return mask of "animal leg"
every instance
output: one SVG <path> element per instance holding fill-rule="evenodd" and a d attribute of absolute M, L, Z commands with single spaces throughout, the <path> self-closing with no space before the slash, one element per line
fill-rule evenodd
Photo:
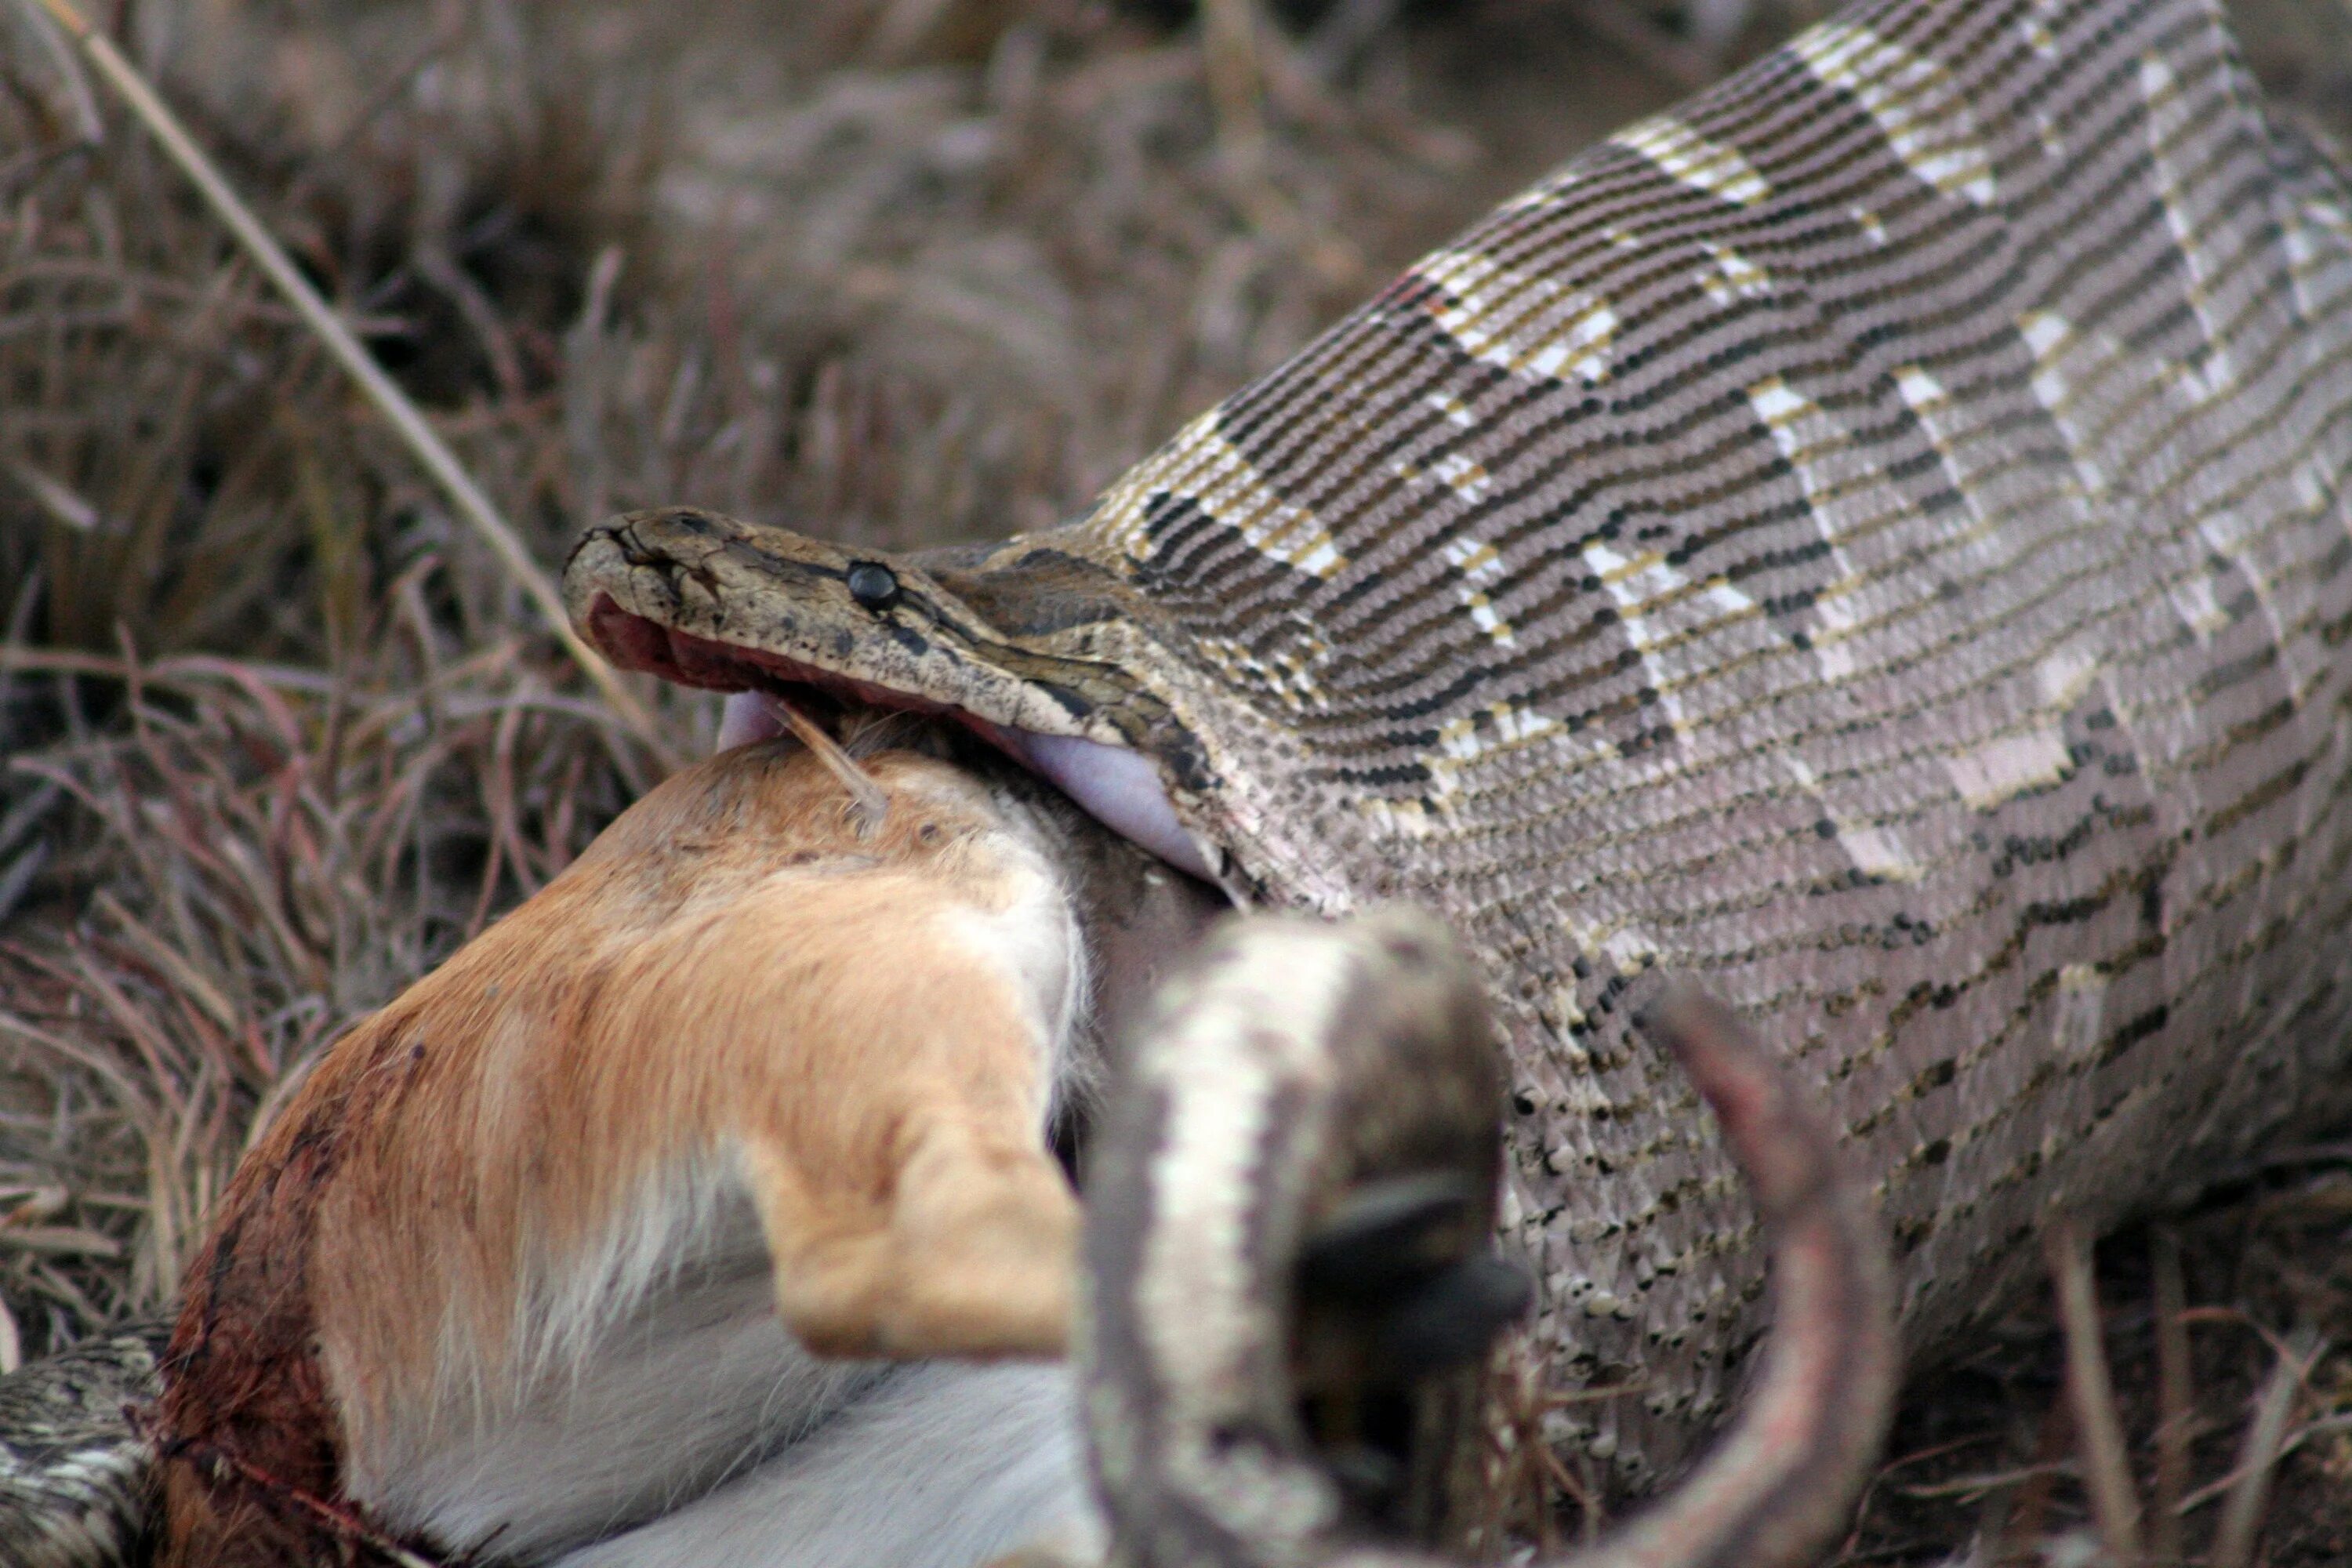
<path fill-rule="evenodd" d="M 1060 1355 L 1067 1342 L 1076 1224 L 1076 1205 L 1062 1172 L 1041 1147 L 1018 1146 L 954 1119 L 921 1125 L 886 1195 L 826 1191 L 781 1147 L 757 1144 L 751 1154 L 758 1201 L 772 1259 L 777 1303 L 784 1324 L 810 1349 L 823 1354 L 911 1358 L 942 1355 Z"/>

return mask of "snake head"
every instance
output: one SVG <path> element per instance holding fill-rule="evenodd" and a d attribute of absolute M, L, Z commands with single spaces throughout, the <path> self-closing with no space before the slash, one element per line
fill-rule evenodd
<path fill-rule="evenodd" d="M 912 555 L 836 544 L 694 507 L 670 507 L 631 513 L 589 529 L 575 546 L 563 577 L 568 611 L 578 630 L 622 668 L 649 672 L 677 683 L 733 693 L 721 745 L 774 733 L 780 721 L 760 710 L 763 700 L 824 718 L 844 708 L 934 713 L 959 723 L 1052 783 L 1115 832 L 1202 880 L 1223 880 L 1212 838 L 1187 818 L 1217 774 L 1196 735 L 1145 673 L 1179 668 L 1143 650 L 1155 615 L 1098 563 L 1043 545 Z"/>
<path fill-rule="evenodd" d="M 1084 658 L 1082 638 L 1042 637 L 996 624 L 981 577 L 966 575 L 981 604 L 958 593 L 940 566 L 895 552 L 840 545 L 699 508 L 678 506 L 632 512 L 587 530 L 574 548 L 563 578 L 568 609 L 576 626 L 618 663 L 688 685 L 732 691 L 778 685 L 879 707 L 950 713 L 975 725 L 1133 744 L 1150 728 L 1153 707 L 1113 663 Z"/>

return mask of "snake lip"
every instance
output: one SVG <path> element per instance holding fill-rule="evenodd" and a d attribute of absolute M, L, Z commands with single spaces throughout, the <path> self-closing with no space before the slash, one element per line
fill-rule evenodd
<path fill-rule="evenodd" d="M 787 700 L 831 731 L 844 711 L 855 709 L 929 714 L 950 720 L 1064 793 L 1108 828 L 1190 876 L 1217 884 L 1214 858 L 1180 822 L 1151 764 L 1134 752 L 1065 736 L 1042 734 L 993 722 L 969 710 L 861 680 L 791 658 L 686 633 L 625 609 L 600 592 L 583 618 L 583 630 L 617 665 L 690 687 Z M 771 711 L 736 712 L 723 720 L 719 742 L 722 748 L 780 731 L 785 726 Z"/>
<path fill-rule="evenodd" d="M 1010 739 L 1013 731 L 965 710 L 843 675 L 787 657 L 688 634 L 626 610 L 601 593 L 585 616 L 585 628 L 592 640 L 621 668 L 648 673 L 679 685 L 724 692 L 755 691 L 792 700 L 825 723 L 848 708 L 936 714 L 953 719 L 1018 761 L 1029 763 L 1023 747 Z"/>

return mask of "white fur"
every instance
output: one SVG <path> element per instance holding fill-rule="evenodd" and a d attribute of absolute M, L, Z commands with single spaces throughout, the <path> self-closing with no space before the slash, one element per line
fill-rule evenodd
<path fill-rule="evenodd" d="M 777 1323 L 767 1249 L 740 1178 L 689 1199 L 656 1189 L 578 1273 L 526 1341 L 534 1367 L 483 1388 L 444 1378 L 438 1398 L 407 1409 L 349 1474 L 351 1494 L 394 1530 L 506 1560 L 603 1568 L 969 1568 L 1022 1545 L 1053 1543 L 1098 1555 L 1099 1526 L 1085 1484 L 1072 1379 L 1062 1365 L 819 1362 Z"/>
<path fill-rule="evenodd" d="M 538 1314 L 510 1374 L 475 1381 L 446 1361 L 434 1398 L 396 1412 L 370 1442 L 352 1445 L 348 1488 L 388 1524 L 467 1552 L 484 1545 L 526 1560 L 593 1541 L 616 1528 L 655 1517 L 808 1433 L 869 1387 L 881 1373 L 871 1364 L 816 1361 L 776 1321 L 767 1249 L 748 1194 L 732 1182 L 726 1193 L 683 1204 L 651 1192 L 613 1239 L 568 1277 L 566 1291 L 527 1290 L 517 1316 Z M 716 1222 L 697 1223 L 696 1208 L 718 1210 Z M 668 1249 L 656 1258 L 651 1242 L 665 1232 Z"/>
<path fill-rule="evenodd" d="M 1089 989 L 1085 936 L 1041 832 L 1024 810 L 1000 801 L 1000 810 L 1014 831 L 1005 836 L 1003 862 L 1014 896 L 1007 909 L 991 914 L 962 908 L 945 912 L 948 930 L 969 948 L 988 957 L 994 971 L 1013 980 L 1028 1000 L 1030 1025 L 1045 1047 L 1038 1079 L 1048 1090 L 1040 1100 L 1041 1131 L 1059 1108 L 1062 1089 L 1076 1068 L 1078 1029 Z"/>
<path fill-rule="evenodd" d="M 1024 1545 L 1050 1543 L 1098 1558 L 1104 1533 L 1086 1489 L 1072 1378 L 1062 1366 L 930 1363 L 898 1367 L 814 1434 L 743 1476 L 655 1522 L 562 1558 L 559 1568 L 968 1568 Z"/>

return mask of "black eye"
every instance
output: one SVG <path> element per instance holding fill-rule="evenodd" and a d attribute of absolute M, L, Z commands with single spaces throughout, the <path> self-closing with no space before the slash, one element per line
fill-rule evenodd
<path fill-rule="evenodd" d="M 849 593 L 862 606 L 873 611 L 886 610 L 896 603 L 899 595 L 899 584 L 895 574 L 887 565 L 871 562 L 858 562 L 851 564 L 846 573 L 845 583 Z"/>

